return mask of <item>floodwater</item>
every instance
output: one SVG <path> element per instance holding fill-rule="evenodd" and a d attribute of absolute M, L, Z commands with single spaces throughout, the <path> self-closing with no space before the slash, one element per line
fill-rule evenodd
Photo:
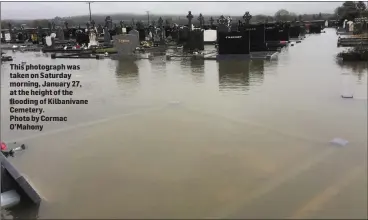
<path fill-rule="evenodd" d="M 278 60 L 242 62 L 228 61 L 167 61 L 161 57 L 156 57 L 153 61 L 141 60 L 134 63 L 109 60 L 76 60 L 52 59 L 36 53 L 15 53 L 13 63 L 80 64 L 83 70 L 73 73 L 73 77 L 81 81 L 83 88 L 75 90 L 75 96 L 89 99 L 89 106 L 46 106 L 45 114 L 52 116 L 69 116 L 69 122 L 45 125 L 44 131 L 22 133 L 9 130 L 8 95 L 9 65 L 5 64 L 1 67 L 1 111 L 2 138 L 6 141 L 17 140 L 27 144 L 29 148 L 11 160 L 32 183 L 44 199 L 40 209 L 32 213 L 8 213 L 25 217 L 54 218 L 217 218 L 367 218 L 367 63 L 344 65 L 335 62 L 335 55 L 342 50 L 336 47 L 337 37 L 333 29 L 327 29 L 325 34 L 308 36 L 303 42 L 287 48 L 280 53 Z M 350 76 L 354 99 L 341 99 L 343 88 L 342 79 L 346 75 Z M 350 142 L 345 146 L 336 146 L 329 143 L 333 138 L 343 138 Z"/>

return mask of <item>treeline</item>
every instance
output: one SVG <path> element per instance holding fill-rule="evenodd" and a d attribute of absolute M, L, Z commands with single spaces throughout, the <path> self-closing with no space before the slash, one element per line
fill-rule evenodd
<path fill-rule="evenodd" d="M 368 8 L 366 4 L 362 1 L 345 1 L 341 6 L 335 9 L 335 15 L 341 24 L 345 19 L 348 20 L 352 21 L 356 18 L 361 17 L 368 17 Z"/>
<path fill-rule="evenodd" d="M 61 17 L 56 17 L 53 19 L 22 20 L 1 20 L 1 29 L 7 29 L 10 22 L 13 27 L 18 27 L 22 26 L 35 28 L 36 27 L 49 27 L 50 22 L 54 22 L 56 26 L 64 26 L 64 22 L 67 22 L 69 27 L 78 26 L 85 27 L 90 19 L 89 15 L 82 15 L 84 16 Z M 252 15 L 251 22 L 252 23 L 268 21 L 270 22 L 275 21 L 291 21 L 298 20 L 302 21 L 321 20 L 336 19 L 336 14 L 327 14 L 323 13 L 313 14 L 296 14 L 283 9 L 281 9 L 272 16 L 259 14 L 260 15 Z M 145 24 L 148 22 L 148 14 L 112 14 L 108 15 L 92 14 L 92 20 L 97 24 L 105 25 L 105 17 L 110 16 L 113 22 L 118 25 L 119 25 L 122 20 L 125 24 L 130 25 L 134 21 L 135 23 L 139 21 Z M 157 24 L 158 19 L 161 17 L 164 21 L 164 22 L 182 24 L 187 24 L 188 20 L 186 19 L 187 14 L 177 15 L 167 15 L 150 14 L 149 17 L 150 23 L 154 22 Z M 203 14 L 206 25 L 210 23 L 211 16 L 216 24 L 216 20 L 222 15 L 210 15 Z M 243 20 L 243 14 L 238 16 L 229 16 L 233 19 L 233 23 L 239 20 Z M 200 14 L 193 14 L 194 17 L 192 21 L 193 24 L 198 24 L 199 22 L 198 18 Z M 222 14 L 226 17 L 230 15 Z"/>

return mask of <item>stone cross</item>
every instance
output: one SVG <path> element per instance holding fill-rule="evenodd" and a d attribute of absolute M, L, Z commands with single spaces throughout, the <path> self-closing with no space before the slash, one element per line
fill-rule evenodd
<path fill-rule="evenodd" d="M 66 20 L 64 23 L 66 30 L 68 30 L 68 22 Z"/>
<path fill-rule="evenodd" d="M 170 23 L 168 19 L 165 20 L 165 24 L 168 28 L 170 25 Z"/>
<path fill-rule="evenodd" d="M 200 28 L 202 28 L 204 24 L 204 18 L 202 14 L 200 12 L 200 14 L 198 18 L 200 24 Z"/>
<path fill-rule="evenodd" d="M 187 16 L 185 17 L 189 20 L 188 21 L 189 30 L 192 30 L 192 24 L 193 14 L 192 16 L 191 11 L 189 11 Z"/>
<path fill-rule="evenodd" d="M 245 22 L 245 24 L 249 25 L 250 21 L 251 18 L 252 20 L 252 15 L 248 12 L 250 11 L 248 11 L 244 13 L 243 18 Z"/>
<path fill-rule="evenodd" d="M 110 16 L 107 16 L 105 19 L 105 25 L 108 29 L 109 30 L 113 29 L 112 28 L 112 20 Z"/>
<path fill-rule="evenodd" d="M 243 18 L 246 24 L 249 25 L 251 18 L 252 20 L 252 16 L 248 11 L 244 13 L 246 14 L 243 15 Z"/>
<path fill-rule="evenodd" d="M 222 14 L 217 21 L 218 24 L 225 24 L 226 22 L 226 20 L 224 16 Z"/>
<path fill-rule="evenodd" d="M 214 20 L 212 16 L 211 16 L 209 21 L 211 26 L 213 26 L 214 22 Z"/>
<path fill-rule="evenodd" d="M 62 28 L 63 27 L 58 27 L 57 32 L 57 38 L 60 40 L 64 40 L 64 32 Z"/>
<path fill-rule="evenodd" d="M 135 22 L 133 17 L 131 23 L 132 29 L 135 29 Z"/>
<path fill-rule="evenodd" d="M 230 31 L 232 19 L 229 15 L 227 19 L 226 18 L 227 22 L 227 26 L 229 29 Z"/>
<path fill-rule="evenodd" d="M 161 30 L 162 29 L 163 23 L 163 19 L 160 17 L 158 20 L 158 26 Z"/>

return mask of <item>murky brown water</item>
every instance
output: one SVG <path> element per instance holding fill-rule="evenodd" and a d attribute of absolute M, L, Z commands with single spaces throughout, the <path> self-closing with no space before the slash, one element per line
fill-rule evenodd
<path fill-rule="evenodd" d="M 332 29 L 323 34 L 308 37 L 302 43 L 288 48 L 281 53 L 277 61 L 228 62 L 202 61 L 165 61 L 161 56 L 152 61 L 144 60 L 131 63 L 108 60 L 55 60 L 32 53 L 14 54 L 15 63 L 23 61 L 30 63 L 79 63 L 83 70 L 74 74 L 85 86 L 75 95 L 90 99 L 90 106 L 47 106 L 46 112 L 50 115 L 67 115 L 70 121 L 64 124 L 48 125 L 43 133 L 24 133 L 10 132 L 8 128 L 8 81 L 9 65 L 1 66 L 2 106 L 2 139 L 7 140 L 20 140 L 29 145 L 29 149 L 11 160 L 31 181 L 45 199 L 38 213 L 40 218 L 367 218 L 367 64 L 339 65 L 334 57 L 341 49 L 336 48 L 337 37 Z M 342 89 L 341 80 L 344 73 L 350 74 L 354 81 L 355 99 L 341 99 Z M 334 147 L 328 142 L 336 136 L 350 141 L 346 147 Z"/>

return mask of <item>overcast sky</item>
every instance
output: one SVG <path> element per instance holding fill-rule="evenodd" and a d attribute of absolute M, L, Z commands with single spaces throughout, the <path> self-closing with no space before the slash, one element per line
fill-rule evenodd
<path fill-rule="evenodd" d="M 142 14 L 149 10 L 151 14 L 184 14 L 191 10 L 193 15 L 201 13 L 205 16 L 207 14 L 220 14 L 243 15 L 245 11 L 250 11 L 251 14 L 260 14 L 273 15 L 279 9 L 284 9 L 298 14 L 311 13 L 333 13 L 334 9 L 342 4 L 342 2 L 133 2 L 95 2 L 91 4 L 92 14 L 124 13 L 131 13 Z M 77 15 L 86 15 L 89 13 L 88 8 L 88 4 L 84 2 L 1 2 L 1 19 L 29 19 L 52 18 L 57 16 L 62 17 Z"/>

